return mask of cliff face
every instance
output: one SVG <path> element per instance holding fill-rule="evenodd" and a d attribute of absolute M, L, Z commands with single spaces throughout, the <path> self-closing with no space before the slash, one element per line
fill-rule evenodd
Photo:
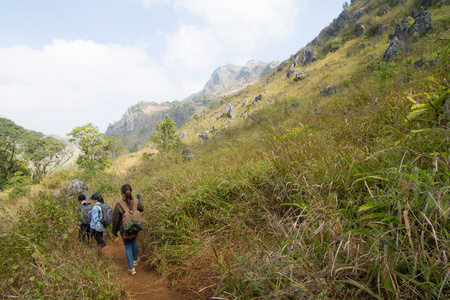
<path fill-rule="evenodd" d="M 180 103 L 170 103 L 165 106 L 156 103 L 140 102 L 133 106 L 127 109 L 120 120 L 109 125 L 105 133 L 108 136 L 114 136 L 123 141 L 124 147 L 133 152 L 147 143 L 158 122 L 164 118 L 167 113 L 175 122 L 178 128 L 182 126 L 192 115 L 195 111 L 195 105 L 187 101 L 195 96 L 204 95 L 210 95 L 219 96 L 230 92 L 237 91 L 259 80 L 271 70 L 280 64 L 276 62 L 267 63 L 255 60 L 251 60 L 244 66 L 237 66 L 230 64 L 218 68 L 214 71 L 209 80 L 205 85 L 203 90 L 186 99 Z"/>
<path fill-rule="evenodd" d="M 241 89 L 252 83 L 256 82 L 264 76 L 271 70 L 280 64 L 276 62 L 267 63 L 255 60 L 251 60 L 244 66 L 237 66 L 230 64 L 217 68 L 210 77 L 209 81 L 205 84 L 204 88 L 200 93 L 201 95 L 210 94 L 223 94 Z"/>
<path fill-rule="evenodd" d="M 109 125 L 105 133 L 108 136 L 114 136 L 123 141 L 125 148 L 132 152 L 137 150 L 148 142 L 152 133 L 156 128 L 157 123 L 163 119 L 165 115 L 169 115 L 174 120 L 177 127 L 181 127 L 189 118 L 193 113 L 195 109 L 193 105 L 188 104 L 180 105 L 162 105 L 142 101 L 132 107 L 128 108 L 120 120 Z"/>
<path fill-rule="evenodd" d="M 127 110 L 119 121 L 109 125 L 106 131 L 106 135 L 113 136 L 118 135 L 123 132 L 129 132 L 140 126 L 141 126 L 149 122 L 152 116 L 145 114 L 142 110 L 136 111 Z"/>

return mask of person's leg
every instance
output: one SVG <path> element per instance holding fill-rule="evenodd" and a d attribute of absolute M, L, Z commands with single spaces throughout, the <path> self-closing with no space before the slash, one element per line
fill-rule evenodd
<path fill-rule="evenodd" d="M 96 241 L 97 239 L 98 246 L 102 247 L 106 246 L 105 242 L 104 241 L 104 235 L 103 231 L 101 232 L 97 232 L 97 236 Z"/>
<path fill-rule="evenodd" d="M 94 237 L 97 242 L 97 245 L 101 247 L 104 247 L 105 245 L 103 237 L 103 232 L 101 232 L 94 230 L 93 233 Z"/>
<path fill-rule="evenodd" d="M 85 234 L 86 230 L 84 225 L 83 227 L 84 224 L 81 224 L 79 230 L 79 240 L 82 242 L 84 242 L 85 238 Z"/>
<path fill-rule="evenodd" d="M 79 235 L 79 239 L 81 242 L 85 242 L 89 240 L 90 230 L 89 225 L 84 224 L 80 224 Z"/>
<path fill-rule="evenodd" d="M 134 268 L 133 260 L 132 245 L 132 241 L 129 239 L 123 239 L 124 244 L 125 248 L 126 257 L 128 265 L 128 267 L 130 270 Z"/>
<path fill-rule="evenodd" d="M 138 249 L 137 238 L 130 239 L 132 240 L 132 249 L 133 261 L 137 261 L 138 259 Z"/>

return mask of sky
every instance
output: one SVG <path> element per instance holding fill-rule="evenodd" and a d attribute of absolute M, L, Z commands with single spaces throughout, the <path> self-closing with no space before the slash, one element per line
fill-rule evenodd
<path fill-rule="evenodd" d="M 338 16 L 345 1 L 327 0 L 38 0 L 0 0 L 0 117 L 6 118 L 27 129 L 65 138 L 75 127 L 91 123 L 98 127 L 100 132 L 105 132 L 108 125 L 121 119 L 127 108 L 141 101 L 153 101 L 158 103 L 184 99 L 194 93 L 201 91 L 215 69 L 226 64 L 242 66 L 252 59 L 267 62 L 286 60 L 311 41 Z"/>

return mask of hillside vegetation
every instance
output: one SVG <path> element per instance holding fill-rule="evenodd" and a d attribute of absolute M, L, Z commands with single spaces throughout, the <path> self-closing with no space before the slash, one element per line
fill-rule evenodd
<path fill-rule="evenodd" d="M 85 180 L 92 192 L 101 192 L 107 202 L 116 202 L 122 183 L 131 183 L 134 191 L 142 194 L 147 209 L 145 215 L 146 229 L 139 237 L 147 264 L 173 283 L 173 288 L 184 291 L 187 299 L 446 299 L 450 297 L 450 193 L 450 96 L 448 78 L 450 57 L 449 36 L 450 15 L 448 6 L 430 1 L 371 0 L 354 2 L 312 42 L 272 71 L 260 82 L 222 99 L 221 103 L 203 111 L 178 130 L 186 133 L 185 145 L 192 149 L 188 158 L 178 150 L 155 153 L 151 149 L 121 157 L 108 169 L 88 178 L 79 170 L 66 170 L 55 173 L 34 188 L 40 192 L 11 201 L 2 193 L 2 261 L 0 297 L 39 298 L 119 299 L 123 297 L 118 269 L 96 250 L 79 244 L 73 228 L 75 203 L 54 199 L 53 192 L 64 188 L 73 177 Z M 424 8 L 430 13 L 433 26 L 422 33 L 405 37 L 405 47 L 388 62 L 382 62 L 398 24 L 404 19 L 406 28 L 413 25 L 412 11 Z M 230 104 L 236 109 L 236 118 L 225 116 Z M 199 139 L 199 133 L 212 130 L 213 124 L 216 131 L 207 133 L 208 139 Z M 363 34 L 355 35 L 357 25 L 364 25 Z"/>

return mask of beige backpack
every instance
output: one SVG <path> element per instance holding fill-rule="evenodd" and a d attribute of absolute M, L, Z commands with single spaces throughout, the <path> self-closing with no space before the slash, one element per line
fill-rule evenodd
<path fill-rule="evenodd" d="M 127 204 L 123 199 L 119 201 L 119 202 L 125 213 L 123 214 L 122 221 L 122 230 L 126 232 L 127 234 L 131 234 L 136 233 L 144 229 L 143 225 L 141 222 L 141 213 L 137 209 L 138 204 L 138 200 L 137 199 L 133 199 L 133 207 L 130 211 Z"/>

